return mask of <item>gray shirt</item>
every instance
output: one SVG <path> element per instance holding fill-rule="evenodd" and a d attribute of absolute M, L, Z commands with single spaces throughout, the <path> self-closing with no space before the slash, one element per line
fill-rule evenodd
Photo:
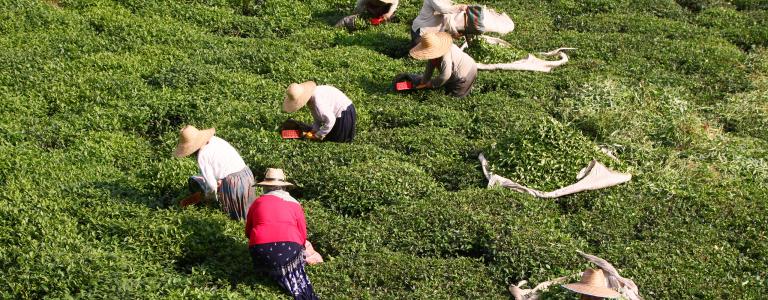
<path fill-rule="evenodd" d="M 440 73 L 436 78 L 432 79 L 432 87 L 439 87 L 445 84 L 446 82 L 459 80 L 468 76 L 476 67 L 476 63 L 474 59 L 464 52 L 456 45 L 451 45 L 449 52 L 442 56 L 441 64 L 438 66 L 434 66 L 430 60 L 427 63 L 422 81 L 424 82 L 432 77 L 434 69 L 438 67 Z"/>

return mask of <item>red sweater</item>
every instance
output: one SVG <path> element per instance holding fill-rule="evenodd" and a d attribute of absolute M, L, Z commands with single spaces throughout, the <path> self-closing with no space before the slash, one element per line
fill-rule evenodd
<path fill-rule="evenodd" d="M 262 195 L 252 203 L 248 211 L 245 229 L 245 233 L 249 240 L 249 246 L 273 242 L 295 242 L 303 246 L 306 240 L 306 222 L 303 209 L 299 203 L 284 200 L 279 197 L 271 195 Z"/>

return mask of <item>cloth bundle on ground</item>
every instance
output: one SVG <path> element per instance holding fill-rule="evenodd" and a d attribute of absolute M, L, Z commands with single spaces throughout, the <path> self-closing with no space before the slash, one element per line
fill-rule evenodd
<path fill-rule="evenodd" d="M 529 54 L 527 58 L 509 63 L 487 64 L 478 63 L 478 70 L 520 70 L 544 72 L 549 72 L 554 68 L 562 65 L 568 62 L 569 58 L 564 51 L 567 50 L 572 50 L 576 48 L 559 48 L 552 51 L 540 53 L 538 54 L 545 56 L 559 56 L 561 59 L 553 61 L 541 59 L 534 56 L 533 54 Z"/>
<path fill-rule="evenodd" d="M 583 191 L 600 189 L 620 184 L 628 181 L 632 178 L 631 174 L 622 173 L 610 170 L 602 164 L 594 160 L 589 163 L 589 165 L 580 171 L 576 178 L 579 182 L 550 192 L 544 192 L 524 186 L 511 180 L 492 173 L 489 169 L 487 160 L 482 153 L 479 156 L 483 172 L 488 181 L 488 188 L 498 185 L 522 193 L 526 193 L 536 197 L 545 198 L 555 198 Z"/>
<path fill-rule="evenodd" d="M 580 255 L 596 265 L 602 270 L 606 277 L 609 288 L 617 291 L 624 298 L 631 300 L 643 300 L 639 293 L 639 289 L 635 283 L 630 279 L 622 277 L 614 267 L 607 261 L 599 257 L 581 252 L 577 250 Z M 510 285 L 509 290 L 515 300 L 539 300 L 540 292 L 545 290 L 549 287 L 556 284 L 562 284 L 566 282 L 572 277 L 584 274 L 579 273 L 569 276 L 560 277 L 549 281 L 540 283 L 532 289 L 525 289 L 522 287 L 528 283 L 524 280 L 515 285 Z"/>

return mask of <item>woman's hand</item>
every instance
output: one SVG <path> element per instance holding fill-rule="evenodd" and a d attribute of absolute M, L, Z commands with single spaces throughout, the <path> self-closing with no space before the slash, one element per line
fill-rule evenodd
<path fill-rule="evenodd" d="M 432 83 L 431 81 L 427 81 L 424 83 L 422 83 L 416 86 L 417 89 L 425 89 L 432 88 Z"/>
<path fill-rule="evenodd" d="M 315 132 L 309 131 L 304 133 L 304 138 L 308 139 L 309 140 L 313 140 L 317 141 L 321 139 L 313 133 Z"/>
<path fill-rule="evenodd" d="M 455 6 L 461 11 L 466 11 L 468 7 L 468 5 L 464 4 L 460 4 Z"/>
<path fill-rule="evenodd" d="M 312 265 L 317 264 L 324 262 L 323 258 L 313 247 L 311 243 L 307 240 L 306 242 L 305 240 L 305 260 L 308 264 Z"/>

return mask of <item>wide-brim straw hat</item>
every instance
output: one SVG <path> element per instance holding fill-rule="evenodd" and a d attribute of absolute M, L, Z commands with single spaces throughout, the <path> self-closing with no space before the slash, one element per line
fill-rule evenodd
<path fill-rule="evenodd" d="M 260 182 L 256 183 L 256 185 L 263 186 L 293 186 L 293 184 L 285 181 L 285 175 L 282 169 L 274 168 L 268 168 L 266 171 L 264 180 Z"/>
<path fill-rule="evenodd" d="M 300 84 L 298 83 L 293 83 L 287 88 L 286 92 L 286 96 L 283 103 L 282 109 L 286 112 L 291 113 L 297 111 L 307 103 L 311 97 L 316 87 L 316 83 L 312 81 L 308 81 Z"/>
<path fill-rule="evenodd" d="M 616 290 L 609 288 L 607 280 L 601 269 L 586 269 L 584 272 L 579 283 L 561 285 L 565 288 L 577 293 L 596 297 L 609 298 L 619 298 L 620 294 Z"/>
<path fill-rule="evenodd" d="M 434 33 L 430 32 L 422 35 L 419 43 L 410 50 L 410 56 L 419 60 L 425 60 L 437 58 L 442 56 L 449 52 L 451 47 L 453 44 L 453 39 L 450 34 L 443 32 Z"/>
<path fill-rule="evenodd" d="M 179 142 L 173 154 L 176 157 L 185 157 L 195 152 L 207 143 L 215 133 L 215 128 L 200 130 L 190 125 L 186 125 L 180 132 L 180 137 Z"/>

